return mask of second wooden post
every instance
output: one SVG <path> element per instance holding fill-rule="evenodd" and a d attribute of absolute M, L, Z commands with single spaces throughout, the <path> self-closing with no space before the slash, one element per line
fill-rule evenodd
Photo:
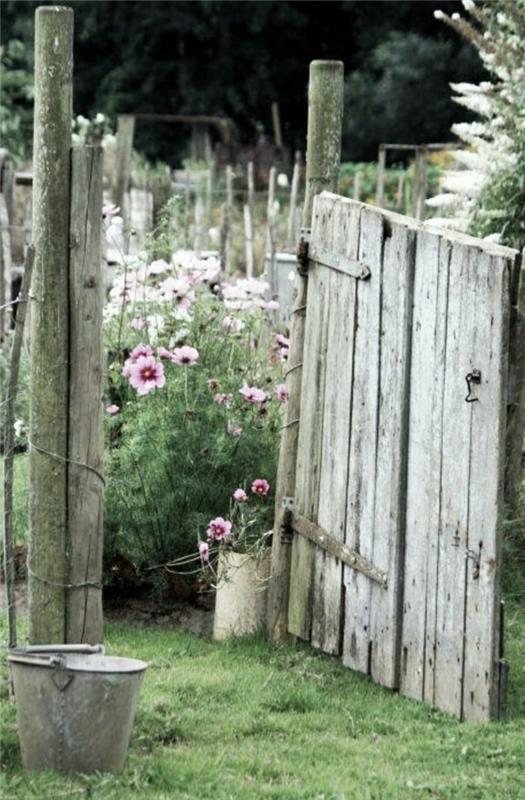
<path fill-rule="evenodd" d="M 280 449 L 276 491 L 276 503 L 272 553 L 272 571 L 269 589 L 267 629 L 269 637 L 275 641 L 283 641 L 288 635 L 288 606 L 291 548 L 291 540 L 286 524 L 286 506 L 289 498 L 293 498 L 295 493 L 296 469 L 301 398 L 302 366 L 304 343 L 305 317 L 307 298 L 307 272 L 299 266 L 296 277 L 295 298 L 292 316 L 287 375 L 288 397 Z M 308 110 L 306 192 L 303 213 L 303 229 L 310 229 L 314 196 L 324 190 L 336 191 L 338 185 L 341 151 L 344 67 L 341 61 L 313 61 L 310 66 Z"/>

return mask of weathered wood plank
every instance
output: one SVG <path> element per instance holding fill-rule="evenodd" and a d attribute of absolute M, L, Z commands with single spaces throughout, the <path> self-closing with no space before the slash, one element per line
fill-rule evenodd
<path fill-rule="evenodd" d="M 401 632 L 401 596 L 403 581 L 405 525 L 406 472 L 410 356 L 414 270 L 416 234 L 406 226 L 394 225 L 385 240 L 383 256 L 379 340 L 379 386 L 377 428 L 377 449 L 375 471 L 375 491 L 372 547 L 369 557 L 376 567 L 388 575 L 388 583 L 386 591 L 376 584 L 370 584 L 370 617 L 369 632 L 370 672 L 375 681 L 390 687 L 399 686 L 399 644 Z"/>
<path fill-rule="evenodd" d="M 359 258 L 369 265 L 372 272 L 370 280 L 357 282 L 357 322 L 354 347 L 353 393 L 349 461 L 346 543 L 373 562 L 375 482 L 378 440 L 377 426 L 379 393 L 381 306 L 381 280 L 384 234 L 383 217 L 376 211 L 363 207 L 361 214 Z M 343 652 L 343 663 L 361 672 L 370 673 L 369 631 L 370 619 L 370 581 L 364 576 L 346 567 L 344 571 L 345 593 L 345 618 Z"/>
<path fill-rule="evenodd" d="M 70 226 L 70 277 L 69 284 L 70 328 L 69 420 L 68 431 L 68 494 L 67 521 L 69 544 L 69 583 L 75 587 L 68 592 L 66 610 L 66 633 L 68 642 L 98 643 L 102 641 L 102 572 L 104 487 L 101 474 L 104 448 L 102 406 L 103 358 L 102 319 L 104 303 L 104 288 L 101 251 L 103 152 L 101 147 L 83 147 L 72 149 L 72 170 Z M 94 584 L 89 586 L 77 586 L 84 583 Z"/>
<path fill-rule="evenodd" d="M 473 363 L 472 338 L 477 310 L 477 300 L 475 286 L 475 267 L 478 251 L 455 242 L 452 249 L 449 272 L 448 316 L 444 389 L 442 450 L 443 460 L 438 555 L 438 580 L 436 590 L 436 629 L 434 683 L 434 702 L 440 708 L 461 717 L 463 689 L 463 666 L 464 656 L 466 552 L 468 547 L 468 487 L 470 471 L 470 435 L 474 404 L 465 402 L 467 391 L 465 376 L 477 365 Z"/>
<path fill-rule="evenodd" d="M 301 393 L 301 419 L 300 423 L 294 508 L 298 513 L 313 521 L 317 522 L 319 490 L 319 476 L 321 468 L 321 440 L 322 434 L 326 348 L 327 344 L 326 319 L 328 308 L 328 291 L 326 270 L 313 268 L 309 274 L 309 290 L 317 302 L 308 304 L 305 326 L 305 355 Z M 299 536 L 294 538 L 292 545 L 289 612 L 289 632 L 304 639 L 310 640 L 312 613 L 313 573 L 315 545 Z"/>
<path fill-rule="evenodd" d="M 318 523 L 344 544 L 345 539 L 346 509 L 348 474 L 348 446 L 350 438 L 351 401 L 353 378 L 352 371 L 357 289 L 356 281 L 345 275 L 328 270 L 328 277 L 330 289 L 330 308 L 327 333 L 329 345 L 327 352 L 325 398 L 323 411 L 324 419 L 322 442 L 322 469 L 320 476 Z M 312 644 L 330 653 L 340 653 L 342 640 L 343 586 L 343 568 L 340 561 L 327 553 L 317 552 L 315 556 Z M 333 221 L 331 226 L 313 224 L 311 246 L 321 245 L 339 255 L 354 258 L 358 253 L 360 229 L 360 206 L 347 204 L 343 201 L 321 196 L 315 200 L 315 220 L 322 221 L 324 209 L 331 210 Z"/>
<path fill-rule="evenodd" d="M 422 700 L 425 696 L 432 700 L 433 688 L 438 539 L 439 531 L 443 386 L 445 351 L 450 246 L 434 234 L 421 231 L 417 241 L 414 286 L 414 309 L 412 330 L 406 512 L 405 557 L 400 687 L 403 694 Z"/>
<path fill-rule="evenodd" d="M 472 282 L 477 298 L 474 327 L 470 333 L 472 366 L 481 370 L 481 384 L 474 389 L 479 401 L 471 404 L 471 432 L 468 495 L 469 512 L 466 569 L 466 585 L 463 719 L 479 723 L 499 716 L 500 587 L 501 565 L 501 526 L 503 515 L 503 481 L 505 454 L 510 295 L 510 266 L 508 260 L 482 255 L 473 262 Z"/>

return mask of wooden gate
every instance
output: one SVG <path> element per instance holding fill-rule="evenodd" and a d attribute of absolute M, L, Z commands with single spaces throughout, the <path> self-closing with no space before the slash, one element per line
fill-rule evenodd
<path fill-rule="evenodd" d="M 502 484 L 505 438 L 510 301 L 518 268 L 517 252 L 459 234 L 425 228 L 413 220 L 326 193 L 316 197 L 308 255 L 308 290 L 295 499 L 288 518 L 293 532 L 289 608 L 289 631 L 329 653 L 342 655 L 343 663 L 408 696 L 424 700 L 469 721 L 498 717 L 504 696 L 501 645 L 500 589 Z"/>

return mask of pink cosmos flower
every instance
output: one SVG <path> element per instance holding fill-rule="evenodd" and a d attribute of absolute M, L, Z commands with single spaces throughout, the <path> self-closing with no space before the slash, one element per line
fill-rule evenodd
<path fill-rule="evenodd" d="M 240 333 L 244 327 L 244 322 L 229 315 L 222 320 L 221 325 L 224 329 L 229 330 L 233 333 Z"/>
<path fill-rule="evenodd" d="M 195 365 L 199 357 L 199 353 L 197 349 L 186 345 L 179 348 L 174 348 L 172 359 L 175 364 L 186 366 L 191 366 Z"/>
<path fill-rule="evenodd" d="M 277 397 L 280 402 L 285 402 L 288 398 L 289 393 L 286 384 L 282 383 L 276 386 L 276 393 Z"/>
<path fill-rule="evenodd" d="M 234 423 L 228 421 L 227 425 L 227 429 L 228 433 L 234 437 L 239 437 L 241 436 L 243 431 L 242 427 L 238 426 Z"/>
<path fill-rule="evenodd" d="M 216 541 L 221 541 L 231 535 L 232 527 L 232 523 L 223 519 L 222 517 L 217 517 L 209 523 L 207 530 L 207 535 L 209 539 Z"/>
<path fill-rule="evenodd" d="M 106 407 L 105 410 L 108 415 L 112 416 L 120 412 L 120 408 L 119 406 L 115 404 L 111 404 Z"/>
<path fill-rule="evenodd" d="M 153 355 L 153 351 L 151 347 L 142 343 L 141 343 L 132 350 L 130 355 L 131 359 L 136 361 L 140 356 L 148 357 Z"/>
<path fill-rule="evenodd" d="M 120 207 L 113 204 L 109 204 L 102 207 L 102 214 L 103 218 L 112 217 L 117 215 L 120 211 Z"/>
<path fill-rule="evenodd" d="M 200 558 L 203 563 L 209 561 L 209 546 L 207 542 L 199 540 L 198 546 Z"/>
<path fill-rule="evenodd" d="M 264 403 L 267 399 L 267 394 L 263 390 L 256 387 L 250 387 L 246 384 L 244 384 L 239 391 L 239 392 L 244 398 L 247 401 L 254 404 L 260 404 Z"/>
<path fill-rule="evenodd" d="M 290 339 L 285 336 L 281 334 L 277 334 L 275 338 L 277 343 L 281 347 L 285 348 L 289 348 L 290 344 Z"/>
<path fill-rule="evenodd" d="M 135 364 L 135 360 L 131 357 L 125 360 L 122 370 L 122 375 L 127 378 L 129 378 L 131 373 L 131 367 Z"/>
<path fill-rule="evenodd" d="M 130 383 L 132 387 L 136 389 L 139 395 L 144 395 L 157 388 L 162 388 L 165 384 L 164 366 L 159 362 L 157 362 L 153 356 L 140 356 L 134 364 L 130 368 Z"/>
<path fill-rule="evenodd" d="M 258 478 L 253 481 L 251 485 L 251 491 L 255 494 L 262 496 L 265 496 L 269 493 L 270 485 L 267 480 Z"/>
<path fill-rule="evenodd" d="M 245 502 L 249 499 L 243 488 L 238 488 L 233 492 L 233 497 L 235 501 L 240 503 Z"/>
<path fill-rule="evenodd" d="M 158 348 L 157 346 L 157 355 L 161 358 L 163 358 L 171 360 L 173 357 L 173 353 L 169 350 L 163 346 L 159 346 Z"/>
<path fill-rule="evenodd" d="M 233 397 L 231 393 L 225 393 L 223 394 L 219 393 L 214 395 L 213 400 L 218 404 L 227 407 L 231 405 Z"/>

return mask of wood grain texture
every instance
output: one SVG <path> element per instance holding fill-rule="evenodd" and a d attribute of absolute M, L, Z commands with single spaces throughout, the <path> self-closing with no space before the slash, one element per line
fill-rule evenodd
<path fill-rule="evenodd" d="M 417 240 L 414 291 L 414 311 L 412 331 L 406 510 L 406 526 L 403 613 L 402 661 L 400 678 L 402 694 L 421 700 L 433 694 L 436 584 L 437 580 L 441 474 L 442 466 L 442 417 L 450 246 L 431 233 L 422 231 Z M 425 653 L 425 637 L 430 639 Z"/>
<path fill-rule="evenodd" d="M 68 506 L 67 510 L 69 569 L 69 583 L 73 585 L 89 582 L 102 582 L 103 522 L 104 486 L 101 476 L 104 450 L 102 401 L 103 357 L 102 324 L 104 301 L 101 249 L 102 169 L 103 150 L 99 147 L 80 147 L 72 149 L 72 176 L 70 234 L 71 241 L 69 298 L 70 302 L 70 353 L 68 455 Z M 100 586 L 72 588 L 68 593 L 66 611 L 67 641 L 73 643 L 85 642 L 93 645 L 102 641 L 102 594 Z"/>
<path fill-rule="evenodd" d="M 28 562 L 29 639 L 31 644 L 65 641 L 65 604 L 66 550 L 67 452 L 69 345 L 68 293 L 70 156 L 72 104 L 73 30 L 73 11 L 69 8 L 46 6 L 37 9 L 35 35 L 35 85 L 33 191 L 33 239 L 35 251 L 32 290 L 31 318 L 30 437 L 29 545 Z"/>

